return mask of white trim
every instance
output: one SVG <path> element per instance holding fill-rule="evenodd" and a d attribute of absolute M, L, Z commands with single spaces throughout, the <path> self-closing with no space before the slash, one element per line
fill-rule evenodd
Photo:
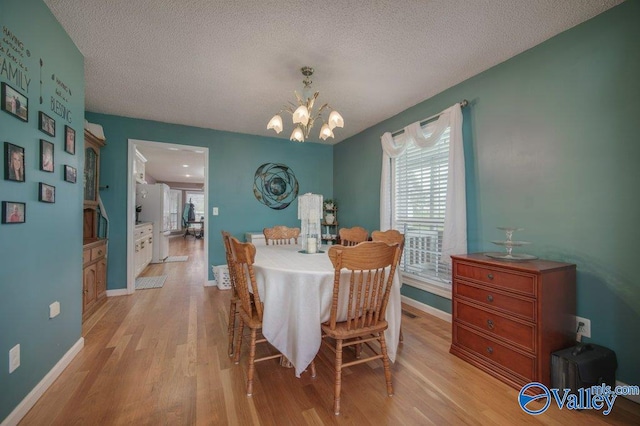
<path fill-rule="evenodd" d="M 16 407 L 0 424 L 0 426 L 13 426 L 18 424 L 44 393 L 53 383 L 80 351 L 84 346 L 84 338 L 80 337 L 78 341 L 70 348 L 56 364 Z"/>
<path fill-rule="evenodd" d="M 450 313 L 445 312 L 423 303 L 415 300 L 403 295 L 401 298 L 402 302 L 419 310 L 426 313 L 434 316 L 450 323 L 452 322 L 452 317 Z"/>
<path fill-rule="evenodd" d="M 217 285 L 217 284 L 216 280 L 206 280 L 204 286 L 207 287 L 216 287 Z"/>
<path fill-rule="evenodd" d="M 107 290 L 107 297 L 125 296 L 126 295 L 130 294 L 128 290 L 129 289 L 117 289 L 113 290 Z"/>
<path fill-rule="evenodd" d="M 204 158 L 204 183 L 203 187 L 205 207 L 205 212 L 209 211 L 208 189 L 209 173 L 208 158 L 209 160 L 209 148 L 205 147 L 133 139 L 128 139 L 127 184 L 128 191 L 127 196 L 127 288 L 127 294 L 133 294 L 135 290 L 134 262 L 135 244 L 133 233 L 135 226 L 135 188 L 136 182 L 133 173 L 133 167 L 136 156 L 136 145 L 144 146 L 161 147 L 167 148 L 172 147 L 182 149 L 186 149 L 202 150 Z M 209 238 L 206 236 L 204 247 L 206 263 L 209 257 Z M 205 214 L 204 225 L 205 232 L 209 231 L 209 214 Z M 205 283 L 209 278 L 208 271 L 205 267 Z"/>
<path fill-rule="evenodd" d="M 427 292 L 450 300 L 452 299 L 451 290 L 450 288 L 446 288 L 441 285 L 429 282 L 425 280 L 419 280 L 406 275 L 402 273 L 402 283 L 422 290 Z"/>

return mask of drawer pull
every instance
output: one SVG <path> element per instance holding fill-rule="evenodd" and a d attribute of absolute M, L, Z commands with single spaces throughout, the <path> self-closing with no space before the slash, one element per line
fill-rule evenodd
<path fill-rule="evenodd" d="M 487 277 L 489 280 L 493 280 L 494 277 L 493 274 L 489 273 L 487 276 Z"/>
<path fill-rule="evenodd" d="M 489 346 L 486 350 L 488 354 L 492 354 L 493 352 L 493 348 Z"/>
<path fill-rule="evenodd" d="M 489 302 L 493 302 L 494 299 L 492 295 L 487 295 L 487 301 Z"/>
<path fill-rule="evenodd" d="M 494 322 L 490 319 L 487 320 L 487 325 L 489 329 L 493 330 L 494 328 Z"/>

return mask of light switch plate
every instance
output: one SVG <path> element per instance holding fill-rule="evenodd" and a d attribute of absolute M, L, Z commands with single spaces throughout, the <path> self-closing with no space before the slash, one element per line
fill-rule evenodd
<path fill-rule="evenodd" d="M 20 365 L 20 344 L 16 344 L 9 352 L 9 373 L 11 373 L 17 369 Z"/>
<path fill-rule="evenodd" d="M 50 319 L 55 317 L 59 315 L 60 313 L 60 303 L 57 301 L 49 305 L 49 309 L 50 311 L 49 315 Z"/>
<path fill-rule="evenodd" d="M 213 216 L 217 216 L 219 213 L 218 207 L 214 207 L 213 206 L 212 211 Z"/>

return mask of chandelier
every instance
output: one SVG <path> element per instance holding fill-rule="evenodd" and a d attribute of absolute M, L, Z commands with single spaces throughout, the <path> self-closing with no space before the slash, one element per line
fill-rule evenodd
<path fill-rule="evenodd" d="M 314 71 L 311 67 L 305 66 L 300 69 L 305 78 L 303 80 L 304 85 L 302 96 L 295 91 L 294 92 L 298 103 L 289 102 L 290 105 L 285 107 L 268 122 L 267 129 L 273 129 L 278 135 L 283 129 L 283 122 L 280 114 L 285 111 L 292 114 L 293 122 L 295 127 L 290 137 L 292 141 L 304 142 L 309 136 L 310 130 L 318 119 L 323 122 L 319 135 L 320 139 L 325 140 L 330 137 L 334 138 L 333 129 L 337 127 L 342 128 L 344 125 L 344 119 L 340 114 L 326 103 L 314 111 L 314 104 L 319 94 L 318 90 L 312 94 L 311 86 L 312 82 L 310 78 Z M 327 110 L 331 110 L 326 121 L 323 115 Z"/>

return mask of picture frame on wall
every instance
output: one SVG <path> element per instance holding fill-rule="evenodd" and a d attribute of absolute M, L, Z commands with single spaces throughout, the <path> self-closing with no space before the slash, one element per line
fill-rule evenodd
<path fill-rule="evenodd" d="M 2 98 L 1 108 L 6 112 L 23 121 L 28 122 L 28 98 L 3 81 L 1 85 L 1 100 Z"/>
<path fill-rule="evenodd" d="M 4 179 L 6 180 L 20 182 L 25 182 L 25 152 L 24 148 L 5 141 L 5 152 Z"/>
<path fill-rule="evenodd" d="M 45 140 L 41 139 L 40 142 L 40 170 L 53 173 L 54 171 L 54 144 Z"/>
<path fill-rule="evenodd" d="M 55 186 L 49 185 L 39 181 L 39 193 L 38 200 L 42 202 L 49 203 L 55 203 Z"/>
<path fill-rule="evenodd" d="M 25 223 L 26 219 L 26 203 L 22 202 L 6 201 L 2 201 L 2 224 L 14 224 Z"/>
<path fill-rule="evenodd" d="M 39 110 L 39 121 L 38 119 L 39 130 L 52 137 L 55 137 L 56 130 L 56 126 L 55 120 L 43 112 Z"/>
<path fill-rule="evenodd" d="M 75 155 L 76 146 L 75 139 L 75 130 L 69 126 L 65 125 L 65 151 L 70 154 Z"/>
<path fill-rule="evenodd" d="M 73 183 L 75 184 L 77 180 L 77 169 L 71 166 L 65 164 L 64 169 L 64 180 L 67 182 Z"/>

